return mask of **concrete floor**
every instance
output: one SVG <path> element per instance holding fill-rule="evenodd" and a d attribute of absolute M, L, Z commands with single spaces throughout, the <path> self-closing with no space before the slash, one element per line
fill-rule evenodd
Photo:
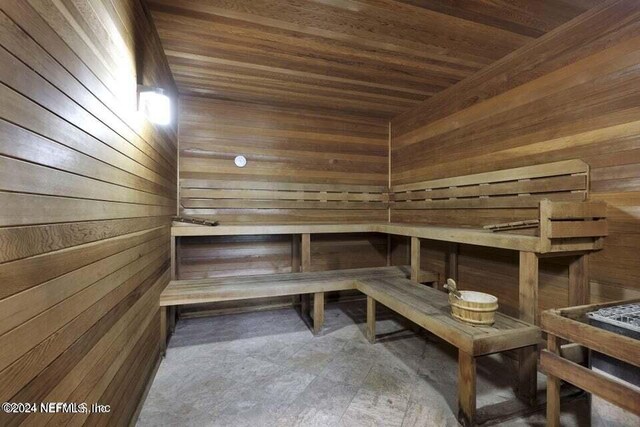
<path fill-rule="evenodd" d="M 165 358 L 161 364 L 138 419 L 139 426 L 457 426 L 457 350 L 425 333 L 415 334 L 402 319 L 381 307 L 377 324 L 378 342 L 372 346 L 364 338 L 365 305 L 363 301 L 327 305 L 325 326 L 322 336 L 314 337 L 295 311 L 288 309 L 182 320 L 177 325 Z M 495 355 L 478 360 L 478 407 L 508 400 L 514 397 L 510 382 L 516 373 L 508 359 Z M 589 425 L 584 416 L 586 406 L 582 400 L 568 406 L 562 417 L 562 426 Z M 545 425 L 544 412 L 500 423 L 507 426 Z M 545 376 L 539 375 L 541 387 Z"/>

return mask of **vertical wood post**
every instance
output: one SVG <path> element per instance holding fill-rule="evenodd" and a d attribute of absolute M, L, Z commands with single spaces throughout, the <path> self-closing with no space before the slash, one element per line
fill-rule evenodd
<path fill-rule="evenodd" d="M 318 292 L 314 294 L 314 315 L 313 320 L 314 334 L 319 334 L 322 329 L 324 321 L 324 310 L 325 300 L 324 296 L 325 296 L 324 292 Z"/>
<path fill-rule="evenodd" d="M 167 321 L 170 334 L 173 334 L 175 330 L 176 320 L 176 307 L 178 306 L 170 306 L 168 307 L 167 308 Z"/>
<path fill-rule="evenodd" d="M 160 344 L 161 354 L 163 357 L 166 355 L 167 337 L 167 307 L 161 305 L 160 310 Z"/>
<path fill-rule="evenodd" d="M 367 295 L 367 334 L 367 338 L 371 344 L 375 343 L 376 337 L 376 301 L 371 297 Z"/>
<path fill-rule="evenodd" d="M 171 270 L 170 275 L 171 273 L 171 280 L 176 280 L 177 276 L 177 271 L 176 248 L 176 243 L 177 237 L 175 236 L 170 236 L 170 248 Z"/>
<path fill-rule="evenodd" d="M 519 399 L 531 406 L 535 405 L 537 398 L 537 346 L 528 346 L 517 350 L 518 358 L 518 385 L 517 392 Z"/>
<path fill-rule="evenodd" d="M 449 250 L 447 254 L 447 265 L 446 278 L 451 278 L 457 282 L 458 280 L 458 261 L 459 245 L 456 243 L 449 243 Z"/>
<path fill-rule="evenodd" d="M 291 244 L 291 272 L 293 273 L 300 272 L 301 264 L 300 236 L 297 234 L 293 234 Z M 301 295 L 292 295 L 292 303 L 294 307 L 301 304 Z"/>
<path fill-rule="evenodd" d="M 392 251 L 391 236 L 392 235 L 388 234 L 386 235 L 387 239 L 386 263 L 387 267 L 392 265 Z"/>
<path fill-rule="evenodd" d="M 299 272 L 301 268 L 301 250 L 300 235 L 295 234 L 292 235 L 291 254 L 291 272 Z"/>
<path fill-rule="evenodd" d="M 547 427 L 560 427 L 560 380 L 553 375 L 547 374 L 547 418 Z M 547 336 L 547 349 L 554 354 L 558 354 L 559 350 L 556 336 L 549 334 Z"/>
<path fill-rule="evenodd" d="M 305 233 L 301 235 L 301 271 L 306 272 L 310 271 L 311 260 L 310 239 L 310 233 Z M 310 294 L 304 294 L 301 298 L 301 311 L 304 316 L 308 316 L 310 309 Z"/>
<path fill-rule="evenodd" d="M 475 424 L 476 408 L 476 362 L 473 356 L 461 350 L 458 350 L 458 357 L 459 361 L 458 372 L 458 421 L 464 426 L 471 426 Z"/>
<path fill-rule="evenodd" d="M 532 324 L 537 324 L 538 298 L 538 258 L 536 254 L 532 252 L 527 252 L 521 251 L 519 257 L 519 315 L 520 319 Z"/>
<path fill-rule="evenodd" d="M 569 266 L 569 286 L 568 284 L 569 298 L 568 305 L 571 306 L 584 305 L 589 304 L 590 296 L 590 289 L 588 261 L 588 254 L 583 254 L 572 260 Z"/>
<path fill-rule="evenodd" d="M 311 261 L 311 250 L 310 245 L 311 247 L 310 235 L 309 233 L 305 233 L 301 235 L 302 240 L 301 245 L 301 267 L 303 272 L 307 272 L 310 271 Z"/>
<path fill-rule="evenodd" d="M 420 255 L 421 243 L 419 238 L 415 237 L 411 237 L 411 281 L 418 282 L 420 281 L 420 272 L 421 268 L 420 264 L 421 260 L 420 259 Z"/>

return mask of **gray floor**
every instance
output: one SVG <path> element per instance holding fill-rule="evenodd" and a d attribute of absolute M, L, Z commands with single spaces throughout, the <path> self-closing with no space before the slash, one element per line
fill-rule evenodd
<path fill-rule="evenodd" d="M 427 334 L 413 332 L 405 322 L 382 308 L 377 325 L 379 342 L 372 346 L 364 337 L 364 301 L 327 305 L 325 327 L 322 336 L 313 337 L 294 309 L 288 309 L 206 318 L 180 320 L 177 326 L 165 358 L 162 362 L 138 420 L 139 426 L 456 426 L 457 350 Z M 478 407 L 514 398 L 510 383 L 516 372 L 508 360 L 496 355 L 479 359 L 478 367 Z M 577 401 L 563 414 L 562 425 L 584 425 L 584 403 Z M 525 418 L 519 418 L 500 424 L 514 426 L 545 425 L 544 414 L 538 413 Z"/>

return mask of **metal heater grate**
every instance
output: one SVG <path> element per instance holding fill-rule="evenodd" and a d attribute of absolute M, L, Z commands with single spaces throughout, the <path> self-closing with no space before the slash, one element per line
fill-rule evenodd
<path fill-rule="evenodd" d="M 595 320 L 613 325 L 629 330 L 640 332 L 640 303 L 634 303 L 598 309 L 597 311 L 587 313 L 588 317 Z"/>

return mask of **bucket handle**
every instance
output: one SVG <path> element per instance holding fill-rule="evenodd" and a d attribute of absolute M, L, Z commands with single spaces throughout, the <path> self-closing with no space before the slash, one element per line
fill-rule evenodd
<path fill-rule="evenodd" d="M 454 279 L 450 278 L 448 278 L 446 283 L 444 287 L 449 293 L 454 295 L 457 299 L 461 300 L 463 299 L 461 294 L 457 289 L 457 285 Z"/>

